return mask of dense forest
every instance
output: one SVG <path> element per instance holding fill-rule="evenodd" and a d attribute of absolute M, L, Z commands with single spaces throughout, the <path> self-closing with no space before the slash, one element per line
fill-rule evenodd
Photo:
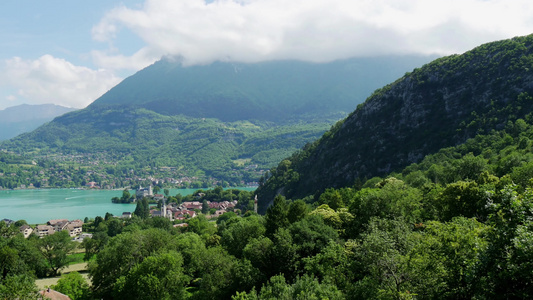
<path fill-rule="evenodd" d="M 73 275 L 65 276 L 55 288 L 69 293 L 69 289 L 81 291 L 74 299 L 247 299 L 491 299 L 529 298 L 532 294 L 533 202 L 533 143 L 533 126 L 520 119 L 500 131 L 478 136 L 457 147 L 446 148 L 396 173 L 370 179 L 357 185 L 338 189 L 328 189 L 323 193 L 297 200 L 288 200 L 282 196 L 277 196 L 263 217 L 245 209 L 227 213 L 212 223 L 202 215 L 188 221 L 188 226 L 175 228 L 168 219 L 135 217 L 126 221 L 108 216 L 104 219 L 99 217 L 85 229 L 94 233 L 94 237 L 83 243 L 90 266 L 91 287 Z M 3 226 L 0 248 L 3 254 L 0 296 L 7 298 L 16 290 L 26 294 L 34 289 L 32 278 L 55 273 L 52 261 L 46 263 L 45 239 L 31 238 L 26 240 L 8 227 Z M 227 196 L 221 188 L 207 193 L 212 201 Z M 68 246 L 57 246 L 56 250 L 70 251 Z M 246 194 L 243 203 L 252 199 L 253 194 Z"/>

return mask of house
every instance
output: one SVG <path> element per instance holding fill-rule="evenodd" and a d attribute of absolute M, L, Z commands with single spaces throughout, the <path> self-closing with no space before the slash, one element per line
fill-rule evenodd
<path fill-rule="evenodd" d="M 136 190 L 136 197 L 137 199 L 141 199 L 145 197 L 152 197 L 153 195 L 152 188 L 151 184 L 148 188 L 143 188 L 140 186 L 139 185 L 139 189 Z"/>
<path fill-rule="evenodd" d="M 150 215 L 153 217 L 163 217 L 163 215 L 162 211 L 156 210 L 150 210 Z"/>
<path fill-rule="evenodd" d="M 67 224 L 67 228 L 71 237 L 81 234 L 83 230 L 83 221 L 82 221 L 78 219 L 76 220 L 70 221 L 68 225 Z"/>
<path fill-rule="evenodd" d="M 65 230 L 68 230 L 70 236 L 73 237 L 74 237 L 82 233 L 82 225 L 83 223 L 74 222 L 70 222 L 67 226 Z"/>
<path fill-rule="evenodd" d="M 218 211 L 217 209 L 214 215 L 217 217 L 227 212 L 225 211 L 227 210 L 220 209 Z"/>
<path fill-rule="evenodd" d="M 69 223 L 69 221 L 65 219 L 60 219 L 62 220 L 52 220 L 48 222 L 49 225 L 53 227 L 55 232 L 58 232 L 67 229 L 67 227 Z"/>
<path fill-rule="evenodd" d="M 98 188 L 97 182 L 91 181 L 93 182 L 89 182 L 85 185 L 88 187 L 91 188 Z"/>
<path fill-rule="evenodd" d="M 127 219 L 132 217 L 132 213 L 130 212 L 123 212 L 121 216 L 120 217 L 120 218 Z"/>
<path fill-rule="evenodd" d="M 49 288 L 47 288 L 47 289 L 39 291 L 39 294 L 42 295 L 42 299 L 61 300 L 71 300 L 71 298 L 70 297 L 66 295 L 56 291 Z"/>
<path fill-rule="evenodd" d="M 218 209 L 220 207 L 220 203 L 218 202 L 208 202 L 209 207 L 210 209 L 213 208 Z"/>
<path fill-rule="evenodd" d="M 29 225 L 23 224 L 19 229 L 19 230 L 24 236 L 24 238 L 28 238 L 33 231 L 33 227 L 32 229 Z"/>
<path fill-rule="evenodd" d="M 165 196 L 162 194 L 155 194 L 153 197 L 154 200 L 159 201 L 165 199 Z"/>
<path fill-rule="evenodd" d="M 8 224 L 8 226 L 15 222 L 16 221 L 14 221 L 10 219 L 3 219 L 2 221 L 6 223 L 7 226 Z"/>
<path fill-rule="evenodd" d="M 54 227 L 49 225 L 37 225 L 36 230 L 36 234 L 42 237 L 56 233 L 55 232 Z"/>
<path fill-rule="evenodd" d="M 187 216 L 190 218 L 194 218 L 196 215 L 195 211 L 191 210 L 180 210 L 182 211 L 175 212 L 174 215 L 174 219 L 178 219 L 179 220 L 186 218 Z"/>
<path fill-rule="evenodd" d="M 51 220 L 47 222 L 48 224 L 49 225 L 54 226 L 58 223 L 63 222 L 67 222 L 68 224 L 68 220 L 66 219 L 55 219 Z"/>
<path fill-rule="evenodd" d="M 73 224 L 67 224 L 66 228 L 64 229 L 68 231 L 70 237 L 73 237 L 77 236 L 77 231 Z"/>
<path fill-rule="evenodd" d="M 181 206 L 179 207 L 189 210 L 200 209 L 201 211 L 202 207 L 202 203 L 201 203 L 197 201 L 192 201 L 194 202 L 183 202 Z"/>

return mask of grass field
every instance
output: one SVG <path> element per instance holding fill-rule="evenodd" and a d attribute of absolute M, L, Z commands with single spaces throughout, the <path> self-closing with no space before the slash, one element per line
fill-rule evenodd
<path fill-rule="evenodd" d="M 86 280 L 88 284 L 92 284 L 88 278 L 88 273 L 86 273 L 87 269 L 87 263 L 78 263 L 76 264 L 72 264 L 62 270 L 61 274 L 66 274 L 75 271 L 79 272 Z M 44 289 L 52 285 L 55 285 L 60 278 L 61 277 L 51 277 L 53 278 L 49 278 L 37 279 L 35 282 L 37 286 L 40 290 Z"/>

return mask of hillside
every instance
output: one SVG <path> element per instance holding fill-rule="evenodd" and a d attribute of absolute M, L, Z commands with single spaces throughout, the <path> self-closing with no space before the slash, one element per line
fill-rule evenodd
<path fill-rule="evenodd" d="M 279 191 L 292 199 L 311 195 L 330 187 L 350 186 L 365 179 L 397 171 L 410 164 L 419 161 L 425 156 L 442 148 L 457 145 L 476 135 L 502 129 L 511 121 L 525 117 L 533 109 L 533 74 L 531 70 L 533 63 L 533 35 L 485 44 L 461 55 L 454 55 L 438 59 L 419 68 L 377 91 L 344 120 L 336 124 L 315 143 L 306 145 L 303 149 L 281 163 L 263 178 L 259 189 L 260 205 L 264 209 Z"/>
<path fill-rule="evenodd" d="M 61 160 L 78 159 L 81 155 L 87 161 L 97 153 L 102 156 L 101 163 L 137 170 L 148 168 L 172 167 L 181 170 L 179 176 L 209 177 L 236 185 L 257 180 L 263 170 L 269 168 L 307 143 L 317 139 L 333 124 L 342 118 L 376 88 L 422 63 L 428 58 L 412 57 L 389 58 L 350 59 L 324 64 L 285 61 L 253 64 L 219 63 L 203 66 L 184 67 L 178 62 L 164 59 L 126 79 L 85 109 L 64 115 L 32 132 L 3 143 L 2 147 L 10 151 L 28 154 L 38 159 L 49 159 L 53 154 Z"/>
<path fill-rule="evenodd" d="M 74 109 L 51 104 L 35 105 L 22 104 L 17 106 L 7 108 L 3 110 L 0 110 L 0 141 L 9 139 L 25 132 L 29 132 L 37 128 L 41 125 L 52 120 L 53 118 L 74 110 Z"/>

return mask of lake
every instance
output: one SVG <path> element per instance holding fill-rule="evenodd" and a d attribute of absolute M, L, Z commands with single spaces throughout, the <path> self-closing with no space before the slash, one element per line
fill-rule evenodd
<path fill-rule="evenodd" d="M 32 189 L 30 190 L 4 190 L 0 191 L 0 219 L 25 220 L 30 224 L 36 224 L 45 223 L 49 220 L 54 219 L 67 219 L 71 220 L 78 219 L 82 220 L 86 217 L 93 218 L 97 216 L 105 216 L 106 212 L 110 212 L 114 215 L 121 215 L 125 211 L 134 212 L 136 204 L 114 204 L 110 202 L 112 197 L 121 197 L 123 190 L 91 190 L 69 189 Z M 170 189 L 170 195 L 180 194 L 184 196 L 194 193 L 197 189 Z M 256 188 L 237 188 L 245 190 L 252 191 Z"/>

